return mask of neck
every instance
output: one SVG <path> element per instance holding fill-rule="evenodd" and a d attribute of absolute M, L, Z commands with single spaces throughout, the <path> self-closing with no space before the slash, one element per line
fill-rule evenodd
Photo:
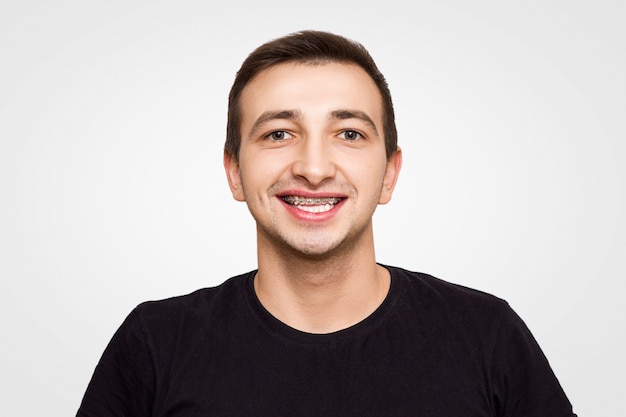
<path fill-rule="evenodd" d="M 259 269 L 254 282 L 256 293 L 263 306 L 275 317 L 291 327 L 310 333 L 329 333 L 349 327 L 361 321 L 372 313 L 382 302 L 386 296 L 390 285 L 390 278 L 387 270 L 376 264 L 372 238 L 367 242 L 361 242 L 348 250 L 338 250 L 331 254 L 315 257 L 303 255 L 260 241 L 258 253 Z"/>

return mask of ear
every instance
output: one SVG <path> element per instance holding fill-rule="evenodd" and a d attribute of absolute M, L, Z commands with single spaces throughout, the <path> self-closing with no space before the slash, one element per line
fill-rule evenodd
<path fill-rule="evenodd" d="M 395 153 L 388 159 L 384 176 L 381 193 L 379 200 L 379 204 L 385 204 L 390 201 L 402 166 L 402 153 L 400 147 L 398 147 Z"/>
<path fill-rule="evenodd" d="M 224 157 L 223 162 L 226 174 L 230 189 L 234 199 L 238 201 L 245 201 L 241 179 L 240 169 L 238 160 L 234 156 L 227 152 L 224 152 Z"/>

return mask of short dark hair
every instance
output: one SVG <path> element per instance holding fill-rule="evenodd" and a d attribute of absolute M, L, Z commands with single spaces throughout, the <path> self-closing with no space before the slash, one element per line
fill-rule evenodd
<path fill-rule="evenodd" d="M 391 157 L 397 150 L 397 133 L 393 105 L 388 85 L 384 77 L 377 67 L 373 59 L 364 46 L 357 42 L 332 33 L 320 31 L 300 31 L 268 42 L 255 49 L 245 60 L 237 73 L 229 95 L 227 130 L 225 146 L 225 151 L 238 160 L 242 135 L 240 131 L 242 114 L 240 103 L 241 94 L 247 84 L 258 74 L 262 71 L 278 64 L 290 62 L 299 62 L 317 65 L 333 62 L 349 63 L 358 65 L 373 79 L 382 97 L 384 138 L 387 158 Z"/>

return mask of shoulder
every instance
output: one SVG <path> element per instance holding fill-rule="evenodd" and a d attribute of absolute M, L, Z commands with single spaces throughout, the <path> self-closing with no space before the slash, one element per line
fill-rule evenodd
<path fill-rule="evenodd" d="M 179 326 L 184 322 L 193 322 L 197 320 L 205 321 L 224 309 L 229 308 L 240 303 L 249 277 L 254 276 L 254 270 L 228 279 L 218 286 L 203 288 L 184 295 L 175 296 L 163 299 L 147 301 L 140 304 L 129 314 L 129 319 L 133 319 L 152 329 L 164 329 L 171 326 Z"/>
<path fill-rule="evenodd" d="M 502 326 L 509 327 L 518 327 L 523 324 L 507 301 L 495 295 L 486 292 L 443 280 L 428 274 L 417 272 L 395 267 L 386 267 L 390 270 L 392 277 L 392 285 L 396 287 L 396 299 L 404 312 L 411 312 L 423 322 L 427 322 L 434 326 L 442 326 L 448 329 L 457 328 L 464 332 L 487 335 L 491 338 L 495 337 L 500 331 Z"/>
<path fill-rule="evenodd" d="M 397 289 L 397 299 L 402 311 L 411 316 L 421 327 L 423 331 L 459 342 L 464 341 L 468 345 L 488 353 L 489 358 L 494 353 L 494 349 L 510 352 L 514 349 L 525 348 L 533 350 L 537 349 L 531 333 L 523 321 L 504 299 L 486 292 L 446 281 L 427 274 L 391 267 L 390 270 Z"/>
<path fill-rule="evenodd" d="M 412 293 L 412 295 L 419 297 L 421 302 L 426 302 L 446 306 L 464 308 L 472 306 L 489 306 L 493 308 L 508 308 L 508 303 L 503 299 L 492 294 L 476 289 L 471 288 L 444 280 L 425 273 L 410 271 L 402 268 L 386 266 L 392 275 L 392 280 L 396 282 L 402 291 Z"/>

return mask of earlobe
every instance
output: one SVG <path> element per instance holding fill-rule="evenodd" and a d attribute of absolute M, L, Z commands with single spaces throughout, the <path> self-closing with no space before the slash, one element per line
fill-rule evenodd
<path fill-rule="evenodd" d="M 238 201 L 245 201 L 241 180 L 240 168 L 239 163 L 235 157 L 227 152 L 224 152 L 224 157 L 223 162 L 226 174 L 230 189 L 234 199 Z"/>
<path fill-rule="evenodd" d="M 388 203 L 391 199 L 401 168 L 402 164 L 402 155 L 400 147 L 398 147 L 396 152 L 388 159 L 383 181 L 379 204 L 384 204 Z"/>

